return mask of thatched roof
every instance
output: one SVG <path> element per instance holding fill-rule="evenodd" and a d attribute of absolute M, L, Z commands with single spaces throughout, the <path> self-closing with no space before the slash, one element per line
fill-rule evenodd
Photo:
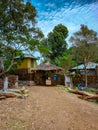
<path fill-rule="evenodd" d="M 37 70 L 47 71 L 56 70 L 63 70 L 63 68 L 56 66 L 48 62 L 44 63 L 41 63 L 37 68 Z"/>

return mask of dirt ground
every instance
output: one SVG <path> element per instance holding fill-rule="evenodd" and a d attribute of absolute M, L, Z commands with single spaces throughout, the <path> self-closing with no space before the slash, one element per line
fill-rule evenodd
<path fill-rule="evenodd" d="M 78 97 L 77 99 L 77 95 L 72 94 L 60 89 L 55 87 L 34 86 L 27 88 L 30 90 L 30 94 L 28 98 L 24 99 L 14 98 L 10 98 L 5 100 L 1 100 L 0 103 L 0 130 L 98 130 L 98 104 L 97 104 L 79 99 Z"/>

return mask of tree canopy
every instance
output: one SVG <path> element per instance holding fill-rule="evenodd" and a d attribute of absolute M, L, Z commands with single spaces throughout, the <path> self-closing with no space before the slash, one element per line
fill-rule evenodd
<path fill-rule="evenodd" d="M 43 44 L 49 48 L 49 54 L 48 52 L 47 56 L 53 63 L 55 60 L 55 59 L 62 55 L 64 51 L 65 51 L 67 47 L 67 43 L 65 39 L 66 39 L 68 35 L 68 31 L 67 27 L 66 27 L 63 25 L 62 24 L 58 24 L 58 25 L 54 27 L 53 31 L 49 33 L 47 38 L 45 39 L 44 40 Z"/>
<path fill-rule="evenodd" d="M 73 44 L 73 47 L 72 45 L 74 52 L 74 53 L 78 63 L 82 63 L 87 62 L 85 63 L 96 60 L 98 57 L 98 38 L 97 33 L 93 30 L 88 29 L 88 27 L 84 25 L 81 25 L 80 31 L 79 31 L 75 33 L 74 34 L 70 39 L 70 40 Z"/>

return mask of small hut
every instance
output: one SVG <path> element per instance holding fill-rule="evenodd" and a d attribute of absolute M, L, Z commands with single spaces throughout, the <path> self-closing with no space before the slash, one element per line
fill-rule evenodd
<path fill-rule="evenodd" d="M 92 86 L 98 86 L 98 63 L 90 62 L 88 62 L 86 66 L 87 71 L 86 69 L 87 73 L 88 84 Z M 85 69 L 84 64 L 80 64 L 82 65 L 79 65 L 75 67 L 74 66 L 71 70 L 70 68 L 70 71 L 75 73 L 77 75 L 75 79 L 74 80 L 74 84 L 76 84 L 77 86 L 78 83 L 85 82 L 85 71 L 84 67 Z"/>
<path fill-rule="evenodd" d="M 61 79 L 62 76 L 59 76 L 60 74 L 63 70 L 63 68 L 57 66 L 50 63 L 51 62 L 45 62 L 47 63 L 42 63 L 37 67 L 36 76 L 36 81 L 37 85 L 52 85 L 63 84 L 60 82 L 65 82 L 62 80 Z"/>

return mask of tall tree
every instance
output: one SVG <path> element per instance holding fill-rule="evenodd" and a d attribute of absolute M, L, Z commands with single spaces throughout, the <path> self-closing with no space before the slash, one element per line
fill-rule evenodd
<path fill-rule="evenodd" d="M 87 71 L 86 67 L 88 62 L 96 60 L 98 57 L 98 37 L 96 32 L 92 30 L 88 29 L 88 27 L 84 25 L 81 25 L 80 31 L 79 31 L 75 33 L 74 34 L 70 39 L 70 40 L 73 44 L 73 48 L 75 57 L 78 63 L 82 63 L 84 64 L 85 76 L 85 82 L 87 88 Z"/>
<path fill-rule="evenodd" d="M 47 56 L 52 62 L 54 62 L 56 58 L 57 58 L 62 55 L 65 50 L 66 50 L 67 46 L 67 44 L 65 40 L 68 35 L 68 31 L 67 27 L 63 26 L 65 25 L 59 24 L 58 25 L 54 27 L 53 31 L 49 33 L 47 39 L 46 38 L 43 44 L 49 48 L 49 52 Z"/>
<path fill-rule="evenodd" d="M 0 57 L 3 57 L 4 61 L 6 61 L 6 59 L 9 59 L 9 66 L 7 66 L 6 71 L 4 66 L 4 71 L 1 73 L 0 74 L 1 75 L 9 70 L 15 62 L 14 63 L 14 59 L 16 55 L 20 55 L 23 51 L 33 50 L 39 44 L 38 40 L 39 40 L 43 37 L 43 33 L 41 32 L 39 28 L 36 27 L 36 19 L 37 13 L 35 8 L 30 2 L 26 2 L 25 4 L 24 0 L 0 0 Z"/>

